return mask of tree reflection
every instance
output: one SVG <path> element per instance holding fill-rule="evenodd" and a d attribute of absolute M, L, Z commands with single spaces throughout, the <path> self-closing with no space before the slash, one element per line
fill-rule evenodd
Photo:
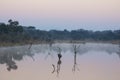
<path fill-rule="evenodd" d="M 10 70 L 12 69 L 16 70 L 17 68 L 17 66 L 14 60 L 13 62 L 13 59 L 16 59 L 16 54 L 13 58 L 13 55 L 6 53 L 8 54 L 5 54 L 1 56 L 0 57 L 0 64 L 6 64 L 7 68 L 8 71 L 12 71 Z M 19 60 L 18 58 L 17 60 Z"/>
<path fill-rule="evenodd" d="M 31 41 L 29 48 L 27 49 L 31 49 L 33 43 Z"/>
<path fill-rule="evenodd" d="M 61 68 L 62 61 L 61 60 L 62 56 L 61 52 L 68 51 L 68 52 L 72 50 L 72 54 L 73 53 L 74 53 L 73 58 L 74 58 L 73 62 L 72 71 L 75 72 L 76 70 L 79 71 L 79 68 L 77 62 L 77 58 L 79 55 L 80 53 L 80 55 L 85 54 L 91 50 L 98 51 L 104 51 L 110 54 L 117 53 L 117 56 L 118 54 L 120 58 L 120 44 L 119 46 L 117 45 L 118 46 L 111 44 L 113 45 L 108 44 L 110 45 L 107 44 L 103 46 L 103 44 L 96 45 L 94 44 L 87 44 L 83 46 L 82 44 L 72 44 L 72 49 L 71 48 L 71 44 L 67 45 L 69 44 L 66 45 L 65 43 L 64 45 L 62 44 L 57 44 L 57 46 L 59 45 L 59 47 L 57 47 L 56 48 L 56 44 L 53 45 L 52 43 L 48 44 L 47 45 L 48 45 L 46 48 L 46 45 L 41 45 L 43 46 L 39 45 L 35 46 L 34 44 L 33 46 L 31 42 L 30 46 L 24 46 L 12 47 L 4 48 L 0 48 L 0 64 L 6 64 L 7 68 L 8 71 L 15 70 L 19 67 L 17 66 L 16 61 L 20 61 L 23 60 L 24 56 L 28 56 L 32 58 L 34 62 L 34 60 L 35 60 L 33 56 L 34 56 L 35 53 L 41 53 L 46 52 L 44 53 L 48 52 L 47 53 L 46 59 L 49 56 L 53 57 L 52 55 L 57 52 L 57 60 L 56 65 L 52 64 L 53 69 L 52 73 L 56 72 L 58 76 Z"/>
<path fill-rule="evenodd" d="M 24 55 L 25 56 L 29 56 L 33 58 L 34 60 L 33 55 L 35 55 L 31 53 L 30 49 L 26 48 L 9 48 L 11 49 L 6 48 L 5 50 L 1 51 L 0 52 L 0 64 L 6 64 L 7 68 L 8 71 L 15 70 L 18 68 L 17 63 L 16 65 L 16 61 L 20 61 L 23 60 Z"/>
<path fill-rule="evenodd" d="M 118 55 L 120 59 L 120 43 L 118 47 L 119 47 L 119 48 L 118 52 L 116 52 Z"/>
<path fill-rule="evenodd" d="M 59 74 L 61 63 L 62 63 L 61 58 L 62 56 L 61 51 L 61 49 L 59 54 L 58 52 L 58 56 L 57 69 L 57 74 Z"/>
<path fill-rule="evenodd" d="M 50 50 L 45 57 L 46 60 L 50 55 L 52 59 L 53 58 L 53 54 L 51 54 L 52 50 L 53 46 L 52 48 L 53 43 L 51 41 L 48 46 L 49 46 L 49 50 Z"/>
<path fill-rule="evenodd" d="M 77 55 L 80 45 L 73 44 L 72 46 L 73 46 L 74 58 L 74 64 L 72 70 L 73 71 L 75 72 L 76 70 L 80 71 L 79 70 L 77 63 Z"/>
<path fill-rule="evenodd" d="M 59 76 L 60 68 L 61 70 L 61 65 L 62 61 L 61 60 L 62 56 L 61 51 L 63 50 L 59 47 L 57 47 L 58 49 L 57 48 L 58 54 L 57 53 L 58 59 L 57 66 L 56 73 L 57 71 L 57 76 Z M 52 63 L 53 69 L 52 73 L 56 72 L 55 71 L 55 65 L 53 64 Z"/>

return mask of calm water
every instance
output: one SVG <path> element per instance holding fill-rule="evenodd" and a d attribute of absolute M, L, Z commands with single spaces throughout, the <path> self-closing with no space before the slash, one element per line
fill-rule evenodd
<path fill-rule="evenodd" d="M 80 44 L 69 44 L 65 43 L 59 44 L 53 44 L 52 46 L 47 44 L 36 45 L 32 45 L 31 47 L 28 45 L 24 46 L 8 47 L 1 47 L 0 50 L 0 80 L 120 80 L 120 47 L 119 45 L 111 44 L 92 43 Z M 63 55 L 62 56 L 59 60 L 58 55 L 59 54 Z"/>

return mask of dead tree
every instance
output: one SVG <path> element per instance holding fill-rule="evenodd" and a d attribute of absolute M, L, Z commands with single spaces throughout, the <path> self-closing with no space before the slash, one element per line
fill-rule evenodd
<path fill-rule="evenodd" d="M 56 71 L 57 72 L 57 76 L 59 76 L 60 68 L 61 70 L 61 65 L 62 61 L 61 60 L 62 56 L 61 52 L 62 50 L 59 46 L 58 48 L 58 52 L 57 56 L 58 56 L 57 69 L 55 71 L 55 66 L 56 65 L 52 64 L 53 68 L 52 74 L 53 73 Z"/>
<path fill-rule="evenodd" d="M 77 55 L 80 45 L 78 45 L 78 46 L 74 44 L 73 46 L 74 58 L 74 62 L 72 70 L 73 71 L 75 72 L 77 68 L 78 72 L 79 70 L 77 63 Z"/>

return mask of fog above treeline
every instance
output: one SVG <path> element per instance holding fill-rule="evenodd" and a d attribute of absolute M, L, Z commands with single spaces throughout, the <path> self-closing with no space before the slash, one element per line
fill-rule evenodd
<path fill-rule="evenodd" d="M 14 21 L 10 19 L 9 21 L 8 19 L 8 23 L 0 23 L 0 42 L 4 42 L 19 43 L 28 43 L 30 41 L 45 42 L 49 42 L 59 40 L 75 41 L 80 40 L 86 41 L 85 40 L 89 41 L 87 40 L 100 41 L 107 41 L 116 40 L 116 41 L 120 40 L 120 30 L 110 30 L 98 31 L 86 30 L 82 29 L 72 30 L 70 31 L 66 29 L 62 30 L 49 30 L 49 31 L 37 29 L 33 26 L 24 26 L 20 25 L 18 21 Z"/>

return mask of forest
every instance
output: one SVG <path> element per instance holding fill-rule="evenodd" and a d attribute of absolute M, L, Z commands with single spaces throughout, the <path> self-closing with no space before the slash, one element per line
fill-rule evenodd
<path fill-rule="evenodd" d="M 0 23 L 0 44 L 5 43 L 16 43 L 25 44 L 41 42 L 44 42 L 48 43 L 46 42 L 62 41 L 71 41 L 69 42 L 76 41 L 120 41 L 120 30 L 111 30 L 97 31 L 87 30 L 81 29 L 68 31 L 67 29 L 61 30 L 50 30 L 48 31 L 37 29 L 33 26 L 24 26 L 20 25 L 18 21 L 14 21 L 11 19 L 7 21 L 9 22 L 7 23 Z"/>

